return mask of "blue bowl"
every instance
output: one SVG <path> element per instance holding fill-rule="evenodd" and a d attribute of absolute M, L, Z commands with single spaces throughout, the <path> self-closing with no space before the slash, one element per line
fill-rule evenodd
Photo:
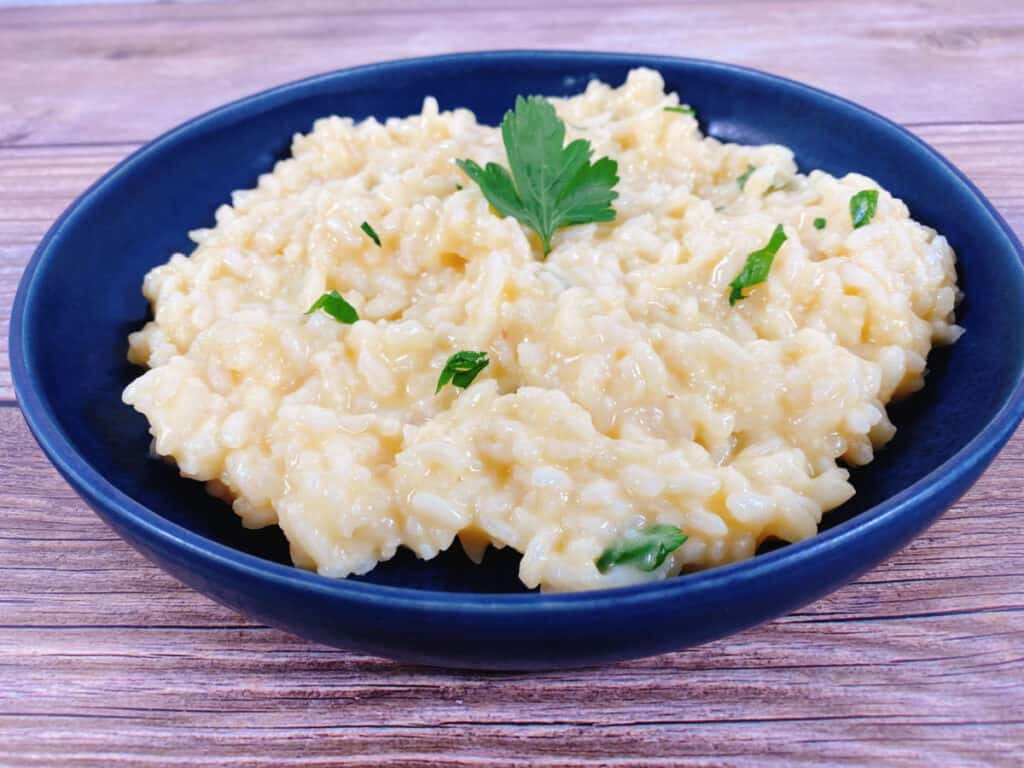
<path fill-rule="evenodd" d="M 187 122 L 136 152 L 87 190 L 59 219 L 41 243 L 21 280 L 12 318 L 10 346 L 15 387 L 29 427 L 58 470 L 104 520 L 137 549 L 186 584 L 254 618 L 326 644 L 427 664 L 497 669 L 537 669 L 588 665 L 654 654 L 719 638 L 802 606 L 868 570 L 916 536 L 972 484 L 1016 428 L 1024 413 L 1024 277 L 1020 244 L 998 213 L 968 180 L 940 155 L 902 128 L 854 104 L 806 86 L 736 66 L 667 57 L 559 52 L 499 52 L 435 57 L 366 66 L 319 76 L 248 97 Z M 147 459 L 147 423 L 119 400 L 123 387 L 141 372 L 125 362 L 127 334 L 141 325 L 148 311 L 139 290 L 145 273 L 177 250 L 189 251 L 188 230 L 211 224 L 214 209 L 288 153 L 292 135 L 327 114 L 382 118 L 418 112 L 424 95 L 435 95 L 443 108 L 470 107 L 483 122 L 496 123 L 517 94 L 567 95 L 581 91 L 592 77 L 619 85 L 631 68 L 642 65 L 660 70 L 668 86 L 696 108 L 704 131 L 725 141 L 783 144 L 794 148 L 800 168 L 865 172 L 906 202 L 916 218 L 946 235 L 959 256 L 959 276 L 966 296 L 958 315 L 967 332 L 956 345 L 933 353 L 926 389 L 889 410 L 900 431 L 874 463 L 853 473 L 857 494 L 850 503 L 826 516 L 820 535 L 733 565 L 643 586 L 577 594 L 547 595 L 525 592 L 516 578 L 516 554 L 491 550 L 481 567 L 470 564 L 456 547 L 427 563 L 403 553 L 364 577 L 336 581 L 291 567 L 279 530 L 244 531 L 229 508 L 160 462 Z"/>

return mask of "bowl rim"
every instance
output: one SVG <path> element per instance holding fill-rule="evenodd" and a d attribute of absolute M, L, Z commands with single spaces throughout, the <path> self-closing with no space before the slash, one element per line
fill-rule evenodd
<path fill-rule="evenodd" d="M 582 61 L 653 67 L 687 64 L 797 92 L 847 112 L 855 112 L 912 141 L 955 176 L 955 180 L 983 206 L 1017 258 L 1011 261 L 1019 282 L 1024 280 L 1024 247 L 998 211 L 967 176 L 931 146 L 895 122 L 852 101 L 798 81 L 743 66 L 705 59 L 634 53 L 557 50 L 510 49 L 433 55 L 376 62 L 317 74 L 247 95 L 188 119 L 132 152 L 88 187 L 60 215 L 37 246 L 20 279 L 12 311 L 9 339 L 12 380 L 22 414 L 41 448 L 60 473 L 88 503 L 146 539 L 246 577 L 275 582 L 276 586 L 312 591 L 326 598 L 368 603 L 386 607 L 467 611 L 484 614 L 532 612 L 537 609 L 586 610 L 644 603 L 713 590 L 735 579 L 762 579 L 778 569 L 792 568 L 837 550 L 908 513 L 921 501 L 939 497 L 954 489 L 963 475 L 984 467 L 991 453 L 1006 441 L 1024 417 L 1024 370 L 1018 370 L 1017 383 L 992 417 L 969 442 L 935 469 L 889 498 L 808 539 L 750 559 L 670 579 L 629 586 L 569 593 L 497 593 L 453 592 L 331 578 L 253 555 L 207 538 L 169 520 L 127 495 L 90 465 L 59 424 L 39 384 L 24 337 L 26 311 L 36 291 L 36 276 L 54 244 L 82 206 L 104 186 L 131 172 L 132 168 L 151 154 L 221 120 L 235 119 L 287 101 L 304 89 L 341 76 L 369 74 L 462 61 L 516 62 L 525 58 L 578 63 Z"/>

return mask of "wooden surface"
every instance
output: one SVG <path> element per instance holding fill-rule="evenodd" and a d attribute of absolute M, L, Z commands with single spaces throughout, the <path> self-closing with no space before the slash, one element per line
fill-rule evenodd
<path fill-rule="evenodd" d="M 907 124 L 968 172 L 1020 233 L 1024 228 L 1024 4 L 1017 2 L 708 2 L 687 4 L 593 0 L 416 3 L 367 1 L 340 3 L 154 4 L 0 9 L 0 666 L 0 765 L 546 766 L 797 765 L 1021 765 L 1024 723 L 1024 441 L 1019 434 L 971 493 L 910 547 L 859 581 L 796 614 L 699 649 L 601 669 L 537 675 L 468 674 L 422 669 L 320 647 L 248 621 L 174 582 L 118 540 L 61 481 L 30 438 L 13 398 L 6 352 L 8 315 L 20 272 L 47 226 L 78 192 L 137 145 L 197 112 L 273 84 L 349 64 L 428 53 L 501 47 L 595 48 L 701 56 L 760 67 L 838 92 Z"/>

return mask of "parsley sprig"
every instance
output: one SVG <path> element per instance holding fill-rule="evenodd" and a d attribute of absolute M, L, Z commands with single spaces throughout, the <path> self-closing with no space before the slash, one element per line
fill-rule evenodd
<path fill-rule="evenodd" d="M 765 281 L 769 273 L 774 257 L 787 238 L 780 223 L 775 229 L 767 245 L 763 248 L 753 252 L 748 255 L 744 268 L 730 284 L 731 291 L 729 297 L 730 306 L 745 298 L 742 291 L 746 288 Z"/>
<path fill-rule="evenodd" d="M 863 190 L 853 195 L 849 202 L 849 208 L 854 229 L 859 228 L 868 224 L 876 213 L 879 194 L 877 190 Z"/>
<path fill-rule="evenodd" d="M 381 240 L 377 233 L 374 229 L 367 221 L 363 221 L 359 228 L 379 247 L 381 247 Z"/>
<path fill-rule="evenodd" d="M 612 188 L 618 183 L 617 162 L 605 156 L 591 164 L 592 147 L 589 141 L 580 138 L 563 147 L 566 127 L 550 102 L 541 96 L 518 96 L 513 110 L 506 112 L 501 126 L 503 140 L 511 172 L 501 165 L 489 162 L 483 169 L 472 159 L 459 160 L 458 165 L 479 187 L 490 204 L 503 216 L 511 216 L 537 233 L 541 240 L 544 257 L 552 250 L 551 240 L 556 229 L 584 223 L 613 221 L 616 214 L 611 204 L 618 194 Z"/>
<path fill-rule="evenodd" d="M 449 357 L 439 377 L 435 392 L 435 396 L 449 381 L 455 386 L 465 389 L 469 387 L 478 374 L 490 363 L 486 351 L 470 351 L 464 350 L 455 353 Z"/>
<path fill-rule="evenodd" d="M 321 309 L 338 321 L 344 324 L 354 324 L 359 318 L 356 309 L 345 300 L 335 289 L 321 295 L 312 305 L 305 314 L 309 315 Z"/>
<path fill-rule="evenodd" d="M 684 544 L 688 537 L 676 526 L 663 524 L 659 524 L 643 528 L 624 537 L 618 542 L 607 548 L 595 562 L 599 572 L 605 573 L 616 565 L 628 564 L 648 572 L 653 571 L 659 567 L 670 554 Z"/>

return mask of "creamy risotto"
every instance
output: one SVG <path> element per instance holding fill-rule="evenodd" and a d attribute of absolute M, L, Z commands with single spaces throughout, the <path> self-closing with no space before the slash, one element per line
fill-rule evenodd
<path fill-rule="evenodd" d="M 922 386 L 929 348 L 957 339 L 955 256 L 943 236 L 911 219 L 905 205 L 863 175 L 798 174 L 791 150 L 781 146 L 739 146 L 703 137 L 695 120 L 653 71 L 639 69 L 618 89 L 593 81 L 581 96 L 552 100 L 571 140 L 582 138 L 618 164 L 614 221 L 563 227 L 554 234 L 547 259 L 534 232 L 494 209 L 456 161 L 509 164 L 500 129 L 482 125 L 465 108 L 445 113 L 428 97 L 419 115 L 383 123 L 327 116 L 293 141 L 292 155 L 217 211 L 215 226 L 190 233 L 197 247 L 150 271 L 143 285 L 155 318 L 130 338 L 129 360 L 149 368 L 123 395 L 150 422 L 154 451 L 229 503 L 246 527 L 281 526 L 296 564 L 336 578 L 367 571 L 405 547 L 428 559 L 458 541 L 474 560 L 490 545 L 522 552 L 519 577 L 527 587 L 575 591 L 647 581 L 748 558 L 770 536 L 792 543 L 814 535 L 823 514 L 855 494 L 843 465 L 864 465 L 895 433 L 884 406 Z M 599 569 L 602 554 L 657 527 L 682 533 L 661 559 Z M 785 236 L 766 277 L 730 305 L 730 285 L 780 224 Z M 447 360 L 463 349 L 485 352 L 488 363 L 467 386 L 436 386 Z M 350 325 L 310 305 L 335 290 L 360 318 Z M 851 197 L 877 189 L 876 210 L 855 229 Z"/>

